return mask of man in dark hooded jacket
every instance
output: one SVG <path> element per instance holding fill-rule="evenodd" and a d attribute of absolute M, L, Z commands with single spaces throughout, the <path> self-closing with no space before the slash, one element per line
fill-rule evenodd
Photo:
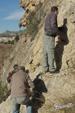
<path fill-rule="evenodd" d="M 59 36 L 60 34 L 58 27 L 57 22 L 58 8 L 55 6 L 54 5 L 51 9 L 51 11 L 49 15 L 47 17 L 45 21 L 45 30 L 44 28 L 45 32 L 45 33 L 43 37 L 43 41 L 44 45 L 43 49 L 43 53 L 42 66 L 43 72 L 45 72 L 49 71 L 51 73 L 55 73 L 56 71 L 54 65 L 54 54 L 55 42 L 55 38 L 56 36 L 61 37 Z"/>

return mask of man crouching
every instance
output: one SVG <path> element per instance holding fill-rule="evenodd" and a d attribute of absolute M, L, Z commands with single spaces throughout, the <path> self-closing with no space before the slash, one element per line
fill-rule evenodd
<path fill-rule="evenodd" d="M 27 73 L 25 71 L 25 67 L 23 66 L 21 66 L 18 72 L 17 72 L 12 76 L 11 85 L 11 101 L 13 113 L 19 113 L 20 111 L 20 106 L 21 104 L 26 105 L 27 111 L 27 113 L 32 113 L 32 111 L 31 102 L 29 96 L 30 98 L 30 89 L 29 91 L 30 87 L 32 90 L 34 87 L 34 85 L 31 79 Z"/>

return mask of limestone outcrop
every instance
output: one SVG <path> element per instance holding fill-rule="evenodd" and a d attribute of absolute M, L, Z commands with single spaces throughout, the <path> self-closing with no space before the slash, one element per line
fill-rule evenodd
<path fill-rule="evenodd" d="M 44 0 L 20 0 L 19 6 L 25 9 L 25 12 L 23 16 L 20 21 L 19 26 L 19 27 L 24 26 L 26 26 L 28 23 L 28 19 L 27 19 L 29 15 L 32 11 L 35 11 L 37 5 L 38 6 L 41 2 L 41 4 L 44 3 Z"/>
<path fill-rule="evenodd" d="M 61 69 L 59 74 L 55 74 L 53 75 L 49 73 L 43 74 L 42 73 L 37 82 L 38 83 L 35 83 L 36 88 L 34 89 L 38 92 L 40 92 L 40 94 L 38 94 L 34 93 L 36 98 L 33 97 L 33 104 L 34 108 L 33 109 L 33 113 L 36 113 L 38 110 L 38 113 L 75 113 L 75 43 L 74 45 L 75 41 L 75 13 L 74 9 L 75 5 L 75 0 L 59 0 L 61 1 L 55 0 L 46 0 L 44 3 L 46 5 L 42 6 L 42 8 L 43 11 L 42 20 L 39 26 L 39 30 L 37 34 L 34 38 L 34 40 L 31 40 L 31 37 L 29 36 L 22 35 L 20 39 L 15 46 L 14 50 L 12 52 L 8 58 L 9 59 L 5 60 L 4 65 L 2 69 L 1 76 L 2 81 L 6 82 L 5 81 L 6 79 L 6 75 L 13 69 L 13 65 L 17 63 L 19 65 L 24 65 L 30 72 L 29 74 L 33 81 L 37 76 L 38 74 L 42 72 L 42 56 L 43 46 L 43 42 L 42 38 L 44 33 L 44 21 L 47 15 L 50 11 L 50 7 L 54 5 L 57 5 L 59 9 L 58 21 L 58 25 L 61 26 L 63 25 L 63 21 L 66 22 L 67 26 L 67 30 L 62 32 L 61 37 L 64 38 L 68 38 L 68 42 L 67 44 L 63 44 L 63 42 L 56 43 L 56 56 L 58 65 L 61 65 Z M 10 113 L 12 112 L 11 108 L 10 99 L 8 98 L 7 100 L 0 105 L 0 109 L 1 113 Z M 22 106 L 21 108 L 21 112 L 24 113 L 26 110 L 25 106 Z M 39 13 L 40 8 L 39 10 L 35 13 Z M 25 24 L 24 20 L 22 24 L 22 25 Z M 28 2 L 27 5 L 29 2 L 28 0 Z"/>

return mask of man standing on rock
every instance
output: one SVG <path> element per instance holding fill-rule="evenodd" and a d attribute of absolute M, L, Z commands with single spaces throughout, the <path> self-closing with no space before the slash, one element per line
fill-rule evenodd
<path fill-rule="evenodd" d="M 47 17 L 45 21 L 45 33 L 43 37 L 43 41 L 44 45 L 43 50 L 43 55 L 42 64 L 43 72 L 48 72 L 49 71 L 50 73 L 54 73 L 58 72 L 55 70 L 54 63 L 54 56 L 55 42 L 55 36 L 58 36 L 59 37 L 60 32 L 59 32 L 57 24 L 57 22 L 58 8 L 55 6 L 54 5 L 51 9 L 51 12 Z"/>
<path fill-rule="evenodd" d="M 21 104 L 26 105 L 27 111 L 27 113 L 32 113 L 31 102 L 29 98 L 31 96 L 31 92 L 30 92 L 29 88 L 33 89 L 34 87 L 34 85 L 28 74 L 25 72 L 25 67 L 21 66 L 18 72 L 17 72 L 12 76 L 11 85 L 11 101 L 13 113 L 20 113 L 20 106 Z"/>

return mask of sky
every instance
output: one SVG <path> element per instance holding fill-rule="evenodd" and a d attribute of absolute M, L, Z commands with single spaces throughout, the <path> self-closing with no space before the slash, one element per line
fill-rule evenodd
<path fill-rule="evenodd" d="M 16 31 L 26 29 L 24 27 L 20 28 L 19 28 L 18 24 L 23 15 L 25 11 L 23 8 L 19 7 L 19 4 L 20 0 L 0 0 L 0 33 L 1 33 L 7 30 L 12 31 Z"/>

